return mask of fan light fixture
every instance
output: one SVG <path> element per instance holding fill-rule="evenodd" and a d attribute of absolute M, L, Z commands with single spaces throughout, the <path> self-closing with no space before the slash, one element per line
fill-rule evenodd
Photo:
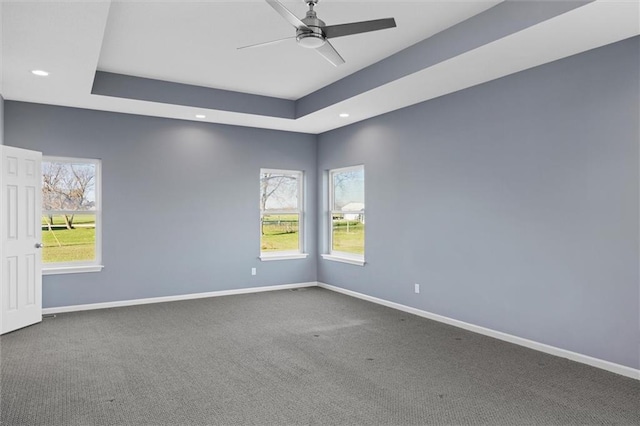
<path fill-rule="evenodd" d="M 310 34 L 302 35 L 297 37 L 298 44 L 305 48 L 315 49 L 320 47 L 325 44 L 326 40 L 317 34 L 312 33 Z"/>

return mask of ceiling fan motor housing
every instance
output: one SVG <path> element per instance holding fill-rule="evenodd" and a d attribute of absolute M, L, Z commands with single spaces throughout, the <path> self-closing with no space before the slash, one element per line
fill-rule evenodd
<path fill-rule="evenodd" d="M 308 28 L 299 28 L 296 33 L 296 39 L 299 45 L 306 48 L 312 48 L 314 49 L 320 47 L 325 44 L 326 40 L 324 33 L 321 28 L 325 26 L 325 22 L 317 18 L 315 11 L 309 10 L 306 15 L 307 16 L 301 20 Z"/>

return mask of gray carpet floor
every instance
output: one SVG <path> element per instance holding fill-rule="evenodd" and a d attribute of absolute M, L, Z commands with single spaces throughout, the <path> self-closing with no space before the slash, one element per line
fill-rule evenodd
<path fill-rule="evenodd" d="M 640 382 L 624 377 L 322 289 L 310 288 L 62 314 L 0 338 L 1 387 L 0 402 L 2 425 L 290 425 L 307 424 L 319 425 L 490 424 L 495 425 L 640 424 Z"/>

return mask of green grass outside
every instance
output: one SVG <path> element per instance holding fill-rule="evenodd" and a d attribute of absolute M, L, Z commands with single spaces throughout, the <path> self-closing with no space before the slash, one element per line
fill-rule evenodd
<path fill-rule="evenodd" d="M 297 226 L 297 222 L 284 222 L 290 218 L 272 216 L 270 221 L 265 223 L 263 230 L 264 233 L 261 238 L 261 251 L 281 251 L 298 250 L 299 246 L 299 235 Z M 333 224 L 333 250 L 349 253 L 358 254 L 364 254 L 364 243 L 365 233 L 364 224 L 358 221 L 335 220 Z M 280 225 L 272 222 L 278 219 L 283 219 Z"/>
<path fill-rule="evenodd" d="M 333 225 L 332 250 L 356 254 L 364 254 L 364 243 L 365 233 L 364 224 L 358 221 L 334 220 Z"/>
<path fill-rule="evenodd" d="M 95 220 L 95 215 L 91 214 L 75 214 L 73 220 L 73 224 L 94 224 Z M 64 220 L 62 215 L 54 215 L 53 218 L 53 226 L 64 226 L 65 224 Z M 43 227 L 43 230 L 47 228 L 48 219 L 46 216 L 42 216 L 41 222 Z"/>
<path fill-rule="evenodd" d="M 299 246 L 299 240 L 298 221 L 290 221 L 288 222 L 275 223 L 273 222 L 265 222 L 262 228 L 264 233 L 261 237 L 261 251 L 285 251 L 298 250 Z"/>
<path fill-rule="evenodd" d="M 71 230 L 64 228 L 64 219 L 60 216 L 55 216 L 53 226 L 50 231 L 45 218 L 42 219 L 42 238 L 44 246 L 42 251 L 43 263 L 53 263 L 77 261 L 90 261 L 95 259 L 95 216 L 91 215 L 76 215 L 72 224 L 79 226 Z"/>

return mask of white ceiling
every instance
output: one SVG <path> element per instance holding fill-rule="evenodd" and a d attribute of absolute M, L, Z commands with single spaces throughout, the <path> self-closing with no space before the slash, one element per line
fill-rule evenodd
<path fill-rule="evenodd" d="M 295 120 L 93 95 L 90 90 L 97 70 L 295 100 L 324 87 L 462 21 L 496 5 L 499 1 L 353 1 L 321 0 L 316 9 L 320 18 L 330 24 L 390 17 L 396 17 L 398 28 L 336 39 L 331 41 L 347 62 L 336 69 L 314 52 L 299 47 L 293 40 L 260 48 L 240 50 L 236 47 L 292 36 L 294 29 L 262 0 L 228 1 L 148 1 L 66 0 L 4 1 L 0 10 L 2 14 L 2 75 L 0 91 L 5 99 L 191 120 L 197 112 L 207 115 L 204 121 L 312 133 L 319 133 L 519 71 L 640 34 L 639 2 L 635 0 L 598 0 L 425 69 L 355 96 Z M 307 6 L 301 1 L 284 1 L 285 5 L 299 16 L 303 16 Z M 34 69 L 45 69 L 52 74 L 40 79 L 29 72 Z M 352 116 L 345 120 L 337 116 L 345 110 Z"/>
<path fill-rule="evenodd" d="M 98 66 L 99 70 L 295 100 L 359 70 L 496 5 L 500 0 L 484 1 L 444 2 L 422 1 L 376 2 L 321 0 L 315 9 L 318 14 L 328 25 L 381 18 L 394 17 L 398 28 L 334 39 L 332 43 L 345 59 L 347 63 L 335 68 L 312 50 L 299 47 L 294 40 L 258 48 L 237 51 L 238 47 L 294 36 L 296 30 L 263 0 L 227 2 L 116 2 L 111 6 Z M 302 0 L 281 2 L 299 17 L 304 17 L 307 7 Z"/>

